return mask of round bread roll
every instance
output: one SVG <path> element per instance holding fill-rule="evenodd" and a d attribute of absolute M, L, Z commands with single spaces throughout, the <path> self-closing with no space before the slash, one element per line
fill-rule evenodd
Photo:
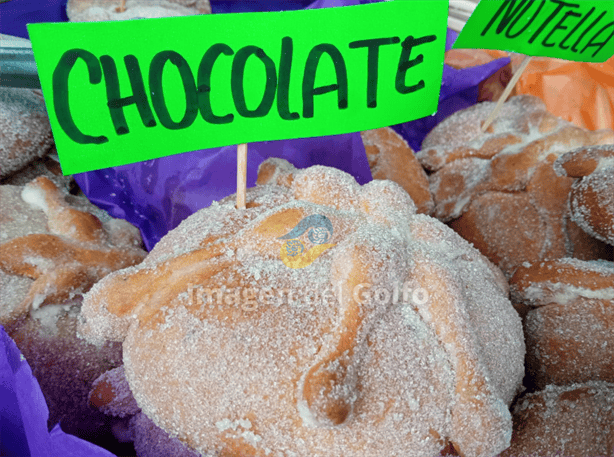
<path fill-rule="evenodd" d="M 123 8 L 121 0 L 68 0 L 66 8 L 68 18 L 72 22 L 86 22 L 151 18 L 182 16 L 211 13 L 211 8 L 209 0 L 149 0 L 145 2 L 141 0 L 125 0 Z"/>
<path fill-rule="evenodd" d="M 517 401 L 513 411 L 514 430 L 510 447 L 498 457 L 549 457 L 572 456 L 608 457 L 614 455 L 614 384 L 602 382 L 590 382 L 583 384 L 575 384 L 567 386 L 548 385 L 543 391 L 526 394 Z"/>
<path fill-rule="evenodd" d="M 47 154 L 53 146 L 53 138 L 43 98 L 40 91 L 19 88 L 5 87 L 0 86 L 0 137 L 0 179 L 5 178 L 24 167 L 34 160 Z"/>
<path fill-rule="evenodd" d="M 465 456 L 491 456 L 510 446 L 511 422 L 508 406 L 522 383 L 524 346 L 520 319 L 507 298 L 507 284 L 500 271 L 454 232 L 433 218 L 417 214 L 409 196 L 394 182 L 375 180 L 362 187 L 343 171 L 317 166 L 298 171 L 278 159 L 273 166 L 263 166 L 273 184 L 248 189 L 246 210 L 236 210 L 234 195 L 194 214 L 163 238 L 140 265 L 110 274 L 94 286 L 86 296 L 81 314 L 80 333 L 91 342 L 123 341 L 126 378 L 140 408 L 155 424 L 203 454 L 250 457 L 272 455 L 381 456 L 436 455 L 450 443 Z"/>
<path fill-rule="evenodd" d="M 565 385 L 595 380 L 614 382 L 614 283 L 614 263 L 606 261 L 583 261 L 578 259 L 564 258 L 519 267 L 510 282 L 513 303 L 524 319 L 525 336 L 527 347 L 526 367 L 527 377 L 526 383 L 542 388 L 549 384 Z"/>
<path fill-rule="evenodd" d="M 588 234 L 610 245 L 614 245 L 614 144 L 577 149 L 562 155 L 555 163 L 555 168 L 559 174 L 579 179 L 573 184 L 569 199 L 570 210 L 573 221 L 577 224 Z"/>
<path fill-rule="evenodd" d="M 482 124 L 494 109 L 494 103 L 485 102 L 454 114 L 435 127 L 424 140 L 421 151 L 417 153 L 418 160 L 430 173 L 430 187 L 435 203 L 434 216 L 449 223 L 463 237 L 474 244 L 509 277 L 522 262 L 535 263 L 545 259 L 571 256 L 587 260 L 610 257 L 611 248 L 589 236 L 578 231 L 570 217 L 567 201 L 573 182 L 573 178 L 556 175 L 552 163 L 564 152 L 583 146 L 614 143 L 614 130 L 587 131 L 556 117 L 546 111 L 543 103 L 537 97 L 522 95 L 510 98 L 504 105 L 499 115 L 484 134 L 480 130 Z"/>

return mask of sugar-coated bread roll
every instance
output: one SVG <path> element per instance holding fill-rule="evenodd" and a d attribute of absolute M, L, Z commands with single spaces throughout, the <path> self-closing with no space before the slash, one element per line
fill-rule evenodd
<path fill-rule="evenodd" d="M 548 385 L 543 391 L 527 394 L 520 398 L 513 409 L 514 428 L 511 447 L 498 457 L 609 457 L 614 456 L 614 384 L 603 382 L 586 382 L 588 383 L 565 386 Z"/>
<path fill-rule="evenodd" d="M 53 146 L 53 139 L 47 113 L 42 95 L 39 91 L 27 89 L 7 87 L 0 87 L 0 178 L 5 178 L 24 167 L 34 160 L 47 154 Z"/>
<path fill-rule="evenodd" d="M 211 13 L 211 8 L 209 0 L 149 0 L 145 2 L 141 0 L 126 0 L 122 11 L 121 0 L 68 0 L 66 8 L 68 19 L 73 22 L 85 22 L 138 19 L 143 18 L 152 18 L 182 16 Z"/>
<path fill-rule="evenodd" d="M 522 95 L 510 98 L 485 133 L 481 133 L 481 126 L 494 108 L 495 103 L 485 102 L 456 113 L 446 119 L 433 129 L 425 139 L 416 157 L 429 172 L 430 188 L 435 202 L 434 217 L 447 222 L 466 239 L 473 243 L 509 276 L 521 263 L 570 256 L 586 259 L 607 258 L 611 249 L 593 238 L 578 231 L 575 223 L 571 221 L 567 201 L 574 179 L 556 174 L 552 164 L 561 154 L 579 147 L 614 143 L 614 130 L 589 131 L 558 118 L 547 112 L 542 102 L 535 96 Z"/>
<path fill-rule="evenodd" d="M 94 345 L 77 337 L 77 323 L 82 295 L 92 284 L 109 272 L 137 263 L 145 257 L 145 251 L 140 248 L 140 236 L 137 229 L 124 221 L 115 220 L 82 197 L 76 197 L 61 190 L 48 178 L 40 177 L 23 186 L 0 185 L 0 321 L 26 358 L 40 385 L 49 409 L 49 421 L 53 426 L 60 421 L 63 431 L 91 440 L 97 438 L 104 440 L 110 436 L 105 416 L 89 407 L 87 397 L 93 381 L 102 373 L 121 364 L 122 358 L 121 344 L 116 342 Z"/>
<path fill-rule="evenodd" d="M 433 209 L 433 199 L 430 192 L 428 179 L 424 170 L 416 158 L 414 152 L 400 135 L 389 127 L 361 132 L 373 179 L 388 179 L 397 183 L 408 193 L 416 205 L 418 213 L 430 214 Z"/>
<path fill-rule="evenodd" d="M 437 220 L 416 213 L 414 204 L 399 184 L 377 180 L 361 187 L 345 172 L 319 165 L 298 171 L 278 160 L 278 165 L 260 168 L 271 184 L 257 186 L 247 191 L 247 209 L 237 211 L 233 195 L 191 216 L 161 240 L 142 263 L 107 276 L 89 291 L 82 307 L 80 333 L 97 344 L 108 339 L 123 341 L 126 378 L 140 408 L 155 424 L 203 454 L 249 457 L 273 455 L 316 456 L 434 456 L 450 444 L 465 456 L 491 456 L 510 446 L 511 418 L 508 408 L 524 376 L 524 344 L 520 319 L 507 297 L 507 283 L 500 271 L 458 235 Z"/>
<path fill-rule="evenodd" d="M 527 383 L 542 388 L 548 384 L 564 385 L 595 380 L 614 382 L 614 294 L 614 263 L 606 261 L 583 261 L 578 259 L 564 258 L 520 266 L 510 281 L 510 288 L 514 305 L 524 317 L 524 325 L 527 348 L 526 368 L 527 372 Z"/>
<path fill-rule="evenodd" d="M 585 232 L 606 243 L 614 246 L 614 144 L 577 149 L 562 155 L 555 163 L 555 169 L 562 175 L 580 179 L 573 184 L 569 199 L 571 217 Z"/>
<path fill-rule="evenodd" d="M 373 179 L 383 180 L 387 179 L 396 182 L 410 195 L 416 207 L 418 213 L 429 214 L 433 209 L 433 201 L 429 188 L 429 183 L 426 174 L 416 158 L 414 152 L 400 135 L 388 127 L 361 132 Z M 259 184 L 275 183 L 279 185 L 289 186 L 298 170 L 285 160 L 277 158 L 270 158 L 260 164 L 257 182 Z"/>
<path fill-rule="evenodd" d="M 29 310 L 47 304 L 59 304 L 86 291 L 99 279 L 112 271 L 139 263 L 145 256 L 138 229 L 125 221 L 107 217 L 104 224 L 96 214 L 102 211 L 88 203 L 69 204 L 65 194 L 47 177 L 39 177 L 24 186 L 1 186 L 0 195 L 7 197 L 0 202 L 3 214 L 0 229 L 0 277 L 12 276 L 30 279 L 30 286 L 25 296 L 19 293 L 23 285 L 22 281 L 1 280 L 9 289 L 3 290 L 5 305 L 0 311 L 0 323 L 5 325 L 27 314 Z"/>

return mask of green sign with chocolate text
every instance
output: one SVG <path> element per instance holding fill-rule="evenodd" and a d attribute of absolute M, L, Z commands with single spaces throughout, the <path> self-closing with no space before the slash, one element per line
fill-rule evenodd
<path fill-rule="evenodd" d="M 574 61 L 593 62 L 604 62 L 614 54 L 614 0 L 578 0 L 574 1 L 552 0 L 481 0 L 452 48 L 493 49 L 511 51 L 533 56 L 545 56 Z"/>
<path fill-rule="evenodd" d="M 448 1 L 442 0 L 395 1 L 335 8 L 263 13 L 222 14 L 110 22 L 29 24 L 28 29 L 63 173 L 69 174 L 132 163 L 194 150 L 259 141 L 322 136 L 378 128 L 432 115 L 437 109 L 445 49 Z"/>

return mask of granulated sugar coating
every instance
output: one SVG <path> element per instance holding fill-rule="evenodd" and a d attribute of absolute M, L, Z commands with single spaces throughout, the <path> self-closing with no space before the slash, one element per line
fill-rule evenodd
<path fill-rule="evenodd" d="M 94 286 L 83 301 L 80 332 L 94 343 L 110 339 L 123 341 L 126 378 L 141 410 L 157 425 L 204 455 L 254 457 L 258 456 L 351 457 L 435 456 L 451 442 L 465 456 L 492 456 L 509 446 L 511 433 L 509 405 L 520 386 L 524 371 L 524 344 L 520 319 L 507 298 L 507 285 L 500 271 L 453 231 L 433 218 L 416 214 L 413 202 L 396 183 L 376 180 L 362 187 L 340 170 L 317 166 L 300 171 L 274 161 L 262 165 L 274 182 L 248 189 L 246 210 L 236 210 L 234 195 L 194 214 L 163 238 L 142 264 L 110 274 Z"/>
<path fill-rule="evenodd" d="M 434 205 L 430 191 L 427 175 L 415 156 L 414 152 L 404 139 L 390 127 L 360 132 L 367 156 L 373 179 L 388 179 L 397 183 L 408 193 L 416 205 L 418 213 L 430 214 Z"/>
<path fill-rule="evenodd" d="M 48 424 L 52 426 L 60 422 L 63 431 L 87 439 L 99 438 L 107 433 L 104 426 L 109 420 L 104 414 L 89 407 L 87 399 L 93 381 L 102 373 L 121 364 L 122 358 L 121 343 L 106 342 L 98 347 L 76 337 L 80 299 L 75 299 L 58 304 L 48 304 L 32 312 L 26 317 L 7 326 L 7 330 L 32 369 L 33 374 L 37 379 L 49 409 L 49 419 Z"/>
<path fill-rule="evenodd" d="M 5 178 L 37 158 L 42 157 L 49 152 L 53 144 L 50 126 L 42 95 L 39 91 L 19 88 L 5 87 L 0 87 L 0 178 Z"/>
<path fill-rule="evenodd" d="M 584 261 L 577 259 L 568 258 L 545 261 L 534 265 L 528 264 L 519 268 L 509 282 L 514 304 L 523 316 L 527 348 L 526 366 L 527 374 L 526 383 L 542 388 L 548 384 L 564 385 L 592 380 L 614 381 L 614 282 L 614 263 L 606 261 Z"/>
<path fill-rule="evenodd" d="M 25 282 L 2 280 L 2 285 L 8 288 L 0 290 L 5 296 L 6 308 L 0 309 L 0 324 L 6 325 L 28 313 L 31 308 L 35 309 L 48 303 L 59 304 L 82 293 L 108 272 L 141 262 L 146 252 L 140 248 L 140 236 L 137 229 L 125 221 L 110 218 L 107 214 L 103 221 L 95 215 L 103 212 L 85 199 L 72 196 L 71 200 L 47 177 L 39 177 L 24 186 L 0 186 L 0 197 L 7 197 L 0 204 L 1 213 L 0 220 L 0 269 L 4 274 L 28 278 L 31 284 L 24 296 L 20 293 Z"/>
<path fill-rule="evenodd" d="M 146 253 L 136 245 L 140 243 L 139 230 L 124 221 L 115 220 L 84 198 L 71 195 L 45 177 L 40 177 L 23 186 L 0 185 L 0 323 L 15 342 L 26 359 L 39 383 L 49 409 L 49 425 L 53 426 L 60 422 L 63 431 L 91 441 L 103 441 L 109 438 L 108 419 L 104 414 L 89 407 L 88 395 L 92 382 L 102 373 L 122 363 L 121 343 L 109 342 L 96 346 L 76 337 L 77 325 L 82 292 L 109 271 L 142 261 Z"/>
<path fill-rule="evenodd" d="M 555 171 L 553 164 L 562 154 L 575 149 L 614 143 L 614 130 L 607 129 L 590 131 L 576 126 L 547 112 L 542 101 L 533 96 L 521 95 L 507 100 L 498 116 L 484 134 L 479 129 L 494 107 L 494 103 L 484 102 L 453 114 L 433 129 L 425 139 L 416 157 L 426 169 L 431 171 L 429 182 L 435 205 L 433 216 L 452 225 L 455 231 L 474 245 L 509 276 L 524 261 L 535 262 L 546 259 L 569 256 L 590 260 L 606 256 L 610 248 L 578 229 L 576 223 L 584 228 L 580 216 L 571 220 L 567 203 L 574 179 Z M 599 201 L 598 205 L 608 205 L 608 201 Z"/>
<path fill-rule="evenodd" d="M 614 383 L 592 381 L 584 384 L 573 384 L 565 386 L 549 385 L 543 390 L 535 393 L 526 394 L 517 401 L 513 411 L 514 419 L 514 434 L 512 446 L 498 457 L 554 457 L 567 456 L 608 457 L 613 455 L 614 447 Z"/>
<path fill-rule="evenodd" d="M 584 148 L 580 148 L 562 155 L 554 164 L 556 172 L 563 176 L 581 178 L 572 185 L 569 202 L 571 217 L 585 232 L 606 243 L 614 246 L 614 144 Z"/>
<path fill-rule="evenodd" d="M 573 220 L 584 230 L 591 235 L 611 245 L 614 245 L 614 166 L 602 172 L 596 172 L 574 185 L 570 198 L 570 207 Z"/>
<path fill-rule="evenodd" d="M 129 427 L 134 437 L 134 445 L 137 456 L 156 456 L 189 457 L 200 457 L 200 453 L 189 448 L 176 438 L 171 437 L 158 427 L 143 413 L 140 412 L 130 419 Z M 204 457 L 217 457 L 211 454 Z"/>
<path fill-rule="evenodd" d="M 47 232 L 46 217 L 42 211 L 35 211 L 21 198 L 22 186 L 1 185 L 0 190 L 0 244 L 4 243 L 18 237 L 35 233 L 43 233 Z M 8 274 L 0 268 L 0 325 L 6 325 L 10 317 L 16 313 L 22 300 L 26 295 L 34 280 L 27 277 Z"/>
<path fill-rule="evenodd" d="M 211 8 L 208 0 L 149 0 L 145 2 L 141 0 L 126 0 L 124 11 L 120 10 L 120 1 L 88 0 L 69 0 L 67 4 L 67 16 L 71 22 L 110 21 L 150 18 L 185 16 L 211 13 Z"/>

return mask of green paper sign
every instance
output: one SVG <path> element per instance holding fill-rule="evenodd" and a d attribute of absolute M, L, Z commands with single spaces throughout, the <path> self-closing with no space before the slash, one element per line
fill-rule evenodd
<path fill-rule="evenodd" d="M 259 141 L 324 136 L 378 128 L 428 116 L 436 112 L 443 69 L 448 7 L 447 0 L 395 1 L 337 8 L 279 12 L 208 15 L 114 22 L 29 24 L 28 29 L 63 172 L 69 174 L 132 163 L 194 150 Z"/>
<path fill-rule="evenodd" d="M 477 6 L 452 48 L 487 49 L 495 49 L 516 52 L 532 56 L 544 56 L 574 61 L 593 62 L 604 62 L 614 54 L 614 0 L 578 0 L 569 2 L 561 0 L 482 0 Z"/>

